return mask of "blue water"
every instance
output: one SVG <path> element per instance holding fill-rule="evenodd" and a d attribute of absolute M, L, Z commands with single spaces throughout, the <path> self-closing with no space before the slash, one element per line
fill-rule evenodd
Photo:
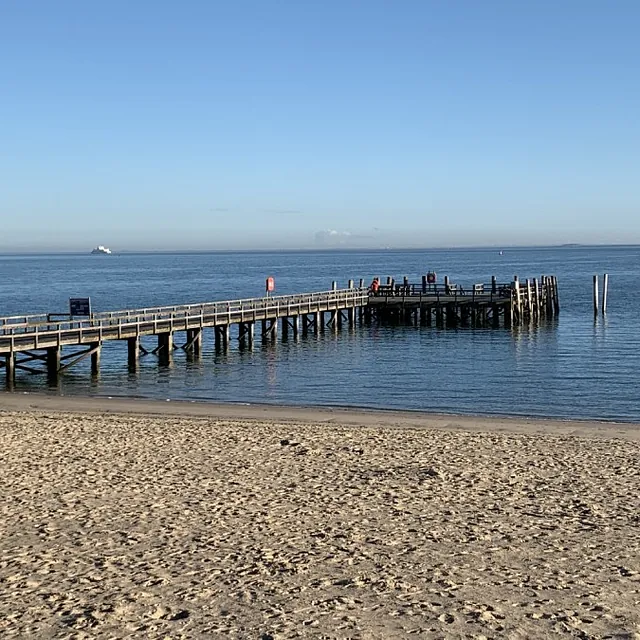
<path fill-rule="evenodd" d="M 558 320 L 527 329 L 440 329 L 433 327 L 372 326 L 308 336 L 261 345 L 259 338 L 252 351 L 240 350 L 234 340 L 228 353 L 215 353 L 211 329 L 205 335 L 203 358 L 190 363 L 182 351 L 176 352 L 172 366 L 162 368 L 154 356 L 143 357 L 135 375 L 127 371 L 125 344 L 111 343 L 104 345 L 100 376 L 92 379 L 86 360 L 62 376 L 56 388 L 50 388 L 42 377 L 19 373 L 17 390 L 69 394 L 85 394 L 301 405 L 338 405 L 406 409 L 458 413 L 518 415 L 629 421 L 640 421 L 640 296 L 640 246 L 622 247 L 507 248 L 501 256 L 497 249 L 394 251 L 279 252 L 175 254 L 0 256 L 0 315 L 66 311 L 69 297 L 90 296 L 95 311 L 263 296 L 265 276 L 273 275 L 279 294 L 328 290 L 333 279 L 345 287 L 349 278 L 371 280 L 373 276 L 407 276 L 416 283 L 430 269 L 462 285 L 489 281 L 492 274 L 501 282 L 555 273 L 559 280 L 561 312 Z M 610 273 L 609 314 L 594 321 L 592 309 L 592 276 Z"/>

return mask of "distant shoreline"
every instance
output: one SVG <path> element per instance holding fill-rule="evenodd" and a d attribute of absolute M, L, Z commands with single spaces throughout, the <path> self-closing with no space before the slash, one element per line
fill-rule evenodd
<path fill-rule="evenodd" d="M 220 249 L 179 249 L 145 250 L 113 249 L 111 255 L 196 255 L 219 254 L 254 253 L 328 253 L 342 252 L 349 253 L 383 252 L 394 251 L 402 252 L 421 251 L 447 252 L 452 251 L 490 251 L 576 249 L 631 248 L 640 248 L 640 244 L 596 244 L 565 243 L 550 245 L 509 245 L 414 247 L 397 246 L 381 247 L 353 247 L 339 246 L 331 247 L 273 248 L 260 247 L 256 248 Z M 32 250 L 16 251 L 0 249 L 0 257 L 23 256 L 43 257 L 48 256 L 90 256 L 92 251 L 70 250 Z"/>

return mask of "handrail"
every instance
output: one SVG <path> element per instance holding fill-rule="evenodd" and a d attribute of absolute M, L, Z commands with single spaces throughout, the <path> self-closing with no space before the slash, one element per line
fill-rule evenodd
<path fill-rule="evenodd" d="M 129 314 L 177 312 L 181 310 L 189 310 L 223 304 L 235 305 L 265 300 L 276 301 L 283 301 L 298 297 L 312 297 L 343 292 L 366 292 L 366 288 L 355 287 L 351 288 L 296 294 L 284 294 L 276 296 L 268 296 L 230 300 L 200 302 L 181 305 L 171 305 L 156 307 L 149 307 L 134 309 L 129 309 L 92 313 L 94 319 L 109 317 L 125 316 Z M 58 321 L 51 320 L 51 316 L 68 314 L 52 313 L 41 313 L 41 314 L 7 316 L 0 318 L 0 328 L 8 324 L 12 326 L 25 324 L 29 325 L 37 323 L 53 324 Z M 20 322 L 7 322 L 14 320 Z M 65 320 L 60 322 L 69 322 Z"/>
<path fill-rule="evenodd" d="M 0 324 L 0 336 L 8 336 L 38 333 L 39 334 L 84 328 L 98 328 L 133 325 L 143 322 L 156 322 L 203 317 L 209 318 L 221 314 L 227 315 L 242 313 L 246 311 L 274 312 L 278 315 L 282 307 L 294 305 L 298 307 L 319 302 L 346 301 L 369 298 L 366 288 L 352 288 L 311 293 L 254 298 L 238 300 L 129 310 L 124 310 L 94 314 L 90 317 L 56 321 L 48 321 L 33 323 L 28 322 L 4 324 Z M 15 316 L 21 320 L 29 316 Z"/>

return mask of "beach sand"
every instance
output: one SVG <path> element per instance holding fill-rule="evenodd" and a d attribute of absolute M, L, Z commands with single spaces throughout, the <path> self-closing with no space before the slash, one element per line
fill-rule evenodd
<path fill-rule="evenodd" d="M 416 414 L 77 399 L 5 394 L 0 395 L 0 636 L 4 638 L 405 638 L 640 638 L 640 426 L 437 416 Z"/>

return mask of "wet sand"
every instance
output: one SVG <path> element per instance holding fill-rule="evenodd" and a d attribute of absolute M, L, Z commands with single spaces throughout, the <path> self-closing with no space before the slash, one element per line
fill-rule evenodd
<path fill-rule="evenodd" d="M 410 413 L 68 398 L 3 393 L 0 397 L 0 636 L 28 638 L 298 638 L 483 638 L 640 638 L 640 425 L 438 416 Z"/>

